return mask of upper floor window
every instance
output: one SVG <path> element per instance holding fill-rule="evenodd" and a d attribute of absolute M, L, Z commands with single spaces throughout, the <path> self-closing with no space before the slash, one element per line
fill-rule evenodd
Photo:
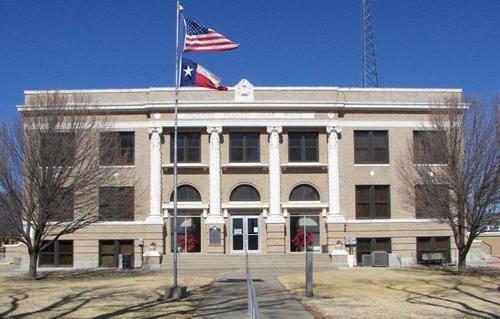
<path fill-rule="evenodd" d="M 229 133 L 230 141 L 230 162 L 259 162 L 260 160 L 259 148 L 260 144 L 259 139 L 260 135 L 259 133 L 239 132 Z"/>
<path fill-rule="evenodd" d="M 99 187 L 99 220 L 104 221 L 134 221 L 134 187 Z"/>
<path fill-rule="evenodd" d="M 413 131 L 413 144 L 414 164 L 446 164 L 446 160 L 445 151 L 446 151 L 443 147 L 445 144 L 445 136 L 444 132 L 436 131 L 432 131 Z"/>
<path fill-rule="evenodd" d="M 415 211 L 417 219 L 426 218 L 444 218 L 448 216 L 449 208 L 449 202 L 450 198 L 449 191 L 446 185 L 441 185 L 438 184 L 434 185 L 415 185 Z"/>
<path fill-rule="evenodd" d="M 59 199 L 55 200 L 57 208 L 56 218 L 61 221 L 65 222 L 66 221 L 72 221 L 74 218 L 74 191 L 73 187 L 63 187 L 58 194 Z"/>
<path fill-rule="evenodd" d="M 309 185 L 305 184 L 301 185 L 299 185 L 294 188 L 291 192 L 289 197 L 289 201 L 319 201 L 320 197 L 318 191 L 313 187 Z"/>
<path fill-rule="evenodd" d="M 319 158 L 318 151 L 318 132 L 288 132 L 289 156 L 289 162 L 318 162 Z"/>
<path fill-rule="evenodd" d="M 354 138 L 355 164 L 385 164 L 389 163 L 388 131 L 354 131 Z"/>
<path fill-rule="evenodd" d="M 75 133 L 67 132 L 55 132 L 53 133 L 45 133 L 41 136 L 40 145 L 40 166 L 45 167 L 66 167 L 74 165 L 76 153 Z"/>
<path fill-rule="evenodd" d="M 383 219 L 390 218 L 390 189 L 388 185 L 357 185 L 355 197 L 356 203 L 356 219 Z"/>
<path fill-rule="evenodd" d="M 201 201 L 201 196 L 197 189 L 192 186 L 188 185 L 182 185 L 177 187 L 177 201 L 182 202 L 197 202 Z M 170 201 L 173 202 L 174 200 L 174 192 L 172 192 L 170 197 Z"/>
<path fill-rule="evenodd" d="M 100 164 L 105 166 L 114 165 L 134 165 L 135 136 L 134 132 L 102 132 L 100 136 Z"/>
<path fill-rule="evenodd" d="M 238 186 L 231 192 L 230 197 L 230 201 L 260 201 L 261 199 L 259 192 L 252 186 L 248 185 L 242 185 Z"/>
<path fill-rule="evenodd" d="M 178 162 L 185 163 L 197 163 L 201 162 L 200 141 L 200 133 L 177 133 L 177 158 Z M 174 160 L 174 133 L 171 133 L 170 154 L 170 160 L 173 164 Z"/>

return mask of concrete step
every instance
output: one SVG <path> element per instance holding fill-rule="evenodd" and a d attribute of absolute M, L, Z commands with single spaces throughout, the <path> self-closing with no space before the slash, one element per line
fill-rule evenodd
<path fill-rule="evenodd" d="M 235 255 L 178 255 L 178 266 L 187 269 L 199 269 L 201 264 L 203 268 L 210 269 L 239 269 L 245 266 L 245 256 Z M 305 265 L 305 255 L 301 254 L 293 255 L 253 255 L 249 256 L 249 265 L 252 269 L 293 268 L 303 268 Z M 314 265 L 317 267 L 331 267 L 332 265 L 329 256 L 325 254 L 315 254 L 313 258 Z M 172 268 L 172 256 L 164 256 L 162 266 L 166 268 Z"/>

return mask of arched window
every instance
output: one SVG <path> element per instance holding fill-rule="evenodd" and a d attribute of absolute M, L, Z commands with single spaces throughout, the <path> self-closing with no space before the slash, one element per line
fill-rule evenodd
<path fill-rule="evenodd" d="M 289 201 L 318 201 L 320 200 L 320 196 L 318 191 L 313 187 L 309 185 L 303 184 L 295 187 L 291 192 L 289 197 Z"/>
<path fill-rule="evenodd" d="M 177 187 L 177 201 L 182 202 L 196 202 L 201 201 L 201 196 L 197 189 L 189 185 L 182 185 Z M 172 192 L 170 197 L 170 201 L 173 202 L 174 198 L 174 192 Z"/>
<path fill-rule="evenodd" d="M 249 185 L 242 185 L 238 186 L 231 192 L 230 197 L 230 201 L 259 201 L 261 200 L 259 192 L 253 187 Z"/>

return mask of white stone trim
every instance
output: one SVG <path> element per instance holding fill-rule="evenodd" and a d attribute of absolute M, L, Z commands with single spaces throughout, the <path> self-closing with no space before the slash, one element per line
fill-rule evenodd
<path fill-rule="evenodd" d="M 479 237 L 491 236 L 494 237 L 500 237 L 500 231 L 493 231 L 489 232 L 484 232 L 479 235 Z"/>
<path fill-rule="evenodd" d="M 405 223 L 439 223 L 439 221 L 438 220 L 430 219 L 372 219 L 362 220 L 350 219 L 346 219 L 343 223 L 350 224 L 384 224 Z"/>
<path fill-rule="evenodd" d="M 198 168 L 206 170 L 210 167 L 209 166 L 205 164 L 201 163 L 178 163 L 177 166 L 179 168 Z M 174 167 L 174 164 L 172 163 L 168 164 L 163 164 L 162 167 L 164 169 L 170 169 Z"/>
<path fill-rule="evenodd" d="M 177 202 L 177 208 L 180 209 L 208 209 L 209 205 L 207 203 L 193 202 Z M 162 205 L 162 209 L 164 210 L 173 209 L 173 205 L 172 201 L 167 203 L 163 203 Z"/>
<path fill-rule="evenodd" d="M 93 224 L 90 225 L 90 227 L 93 226 L 126 226 L 143 225 L 147 225 L 151 224 L 150 222 L 146 221 L 104 221 L 100 222 L 97 222 Z M 161 217 L 161 221 L 163 224 L 163 217 Z"/>
<path fill-rule="evenodd" d="M 364 91 L 371 92 L 369 91 L 378 92 L 430 92 L 461 93 L 463 89 L 455 88 L 372 88 L 350 87 L 324 86 L 263 86 L 259 87 L 253 87 L 254 90 L 274 90 L 278 91 L 313 90 L 322 91 L 326 90 L 331 91 Z M 64 93 L 123 93 L 144 92 L 146 93 L 152 91 L 166 91 L 175 92 L 175 87 L 150 87 L 148 88 L 136 88 L 116 89 L 112 88 L 106 89 L 77 89 L 57 90 L 57 92 Z M 56 92 L 56 90 L 24 90 L 24 94 L 37 94 L 47 92 L 52 93 Z M 195 87 L 180 87 L 179 91 L 207 91 L 207 89 Z M 236 86 L 227 88 L 230 90 L 234 90 Z"/>
<path fill-rule="evenodd" d="M 235 119 L 216 119 L 212 120 L 202 119 L 193 119 L 189 120 L 179 120 L 178 127 L 199 127 L 223 125 L 225 127 L 267 127 L 271 126 L 294 127 L 316 127 L 320 128 L 333 125 L 331 120 L 314 120 L 306 121 L 299 119 L 279 119 L 275 120 L 263 119 L 253 119 L 249 121 L 243 121 Z M 421 121 L 341 121 L 337 120 L 335 124 L 340 127 L 387 128 L 412 128 L 419 129 L 432 127 L 431 122 Z M 174 121 L 142 121 L 140 122 L 118 122 L 110 123 L 110 128 L 117 130 L 130 130 L 147 128 L 153 125 L 170 128 L 174 126 Z"/>
<path fill-rule="evenodd" d="M 354 164 L 354 166 L 359 167 L 388 167 L 391 165 L 389 164 Z"/>
<path fill-rule="evenodd" d="M 287 168 L 301 167 L 302 168 L 313 167 L 317 168 L 320 167 L 327 167 L 327 164 L 316 162 L 288 162 L 290 163 L 285 163 L 281 164 L 282 167 Z"/>
<path fill-rule="evenodd" d="M 324 203 L 319 201 L 290 201 L 282 204 L 282 208 L 286 209 L 303 208 L 326 208 L 328 207 L 328 203 Z"/>
<path fill-rule="evenodd" d="M 281 224 L 286 222 L 281 212 L 281 184 L 280 139 L 280 135 L 283 130 L 281 126 L 269 126 L 266 130 L 269 135 L 268 143 L 269 159 L 269 172 L 268 176 L 269 180 L 269 196 L 270 200 L 269 205 L 269 213 L 266 222 L 269 223 L 276 223 Z"/>
<path fill-rule="evenodd" d="M 269 204 L 265 202 L 261 202 L 240 201 L 236 202 L 231 202 L 223 203 L 221 207 L 225 210 L 232 209 L 265 209 L 269 208 Z"/>
<path fill-rule="evenodd" d="M 223 169 L 226 168 L 266 168 L 269 166 L 266 164 L 255 162 L 231 162 L 233 163 L 229 163 L 223 164 L 221 165 Z"/>

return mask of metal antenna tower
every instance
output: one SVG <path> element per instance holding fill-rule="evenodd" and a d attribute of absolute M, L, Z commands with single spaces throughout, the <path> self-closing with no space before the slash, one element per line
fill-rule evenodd
<path fill-rule="evenodd" d="M 361 0 L 361 38 L 362 56 L 361 83 L 362 87 L 378 87 L 378 77 L 375 48 L 375 42 L 373 28 L 373 21 L 371 0 Z"/>

